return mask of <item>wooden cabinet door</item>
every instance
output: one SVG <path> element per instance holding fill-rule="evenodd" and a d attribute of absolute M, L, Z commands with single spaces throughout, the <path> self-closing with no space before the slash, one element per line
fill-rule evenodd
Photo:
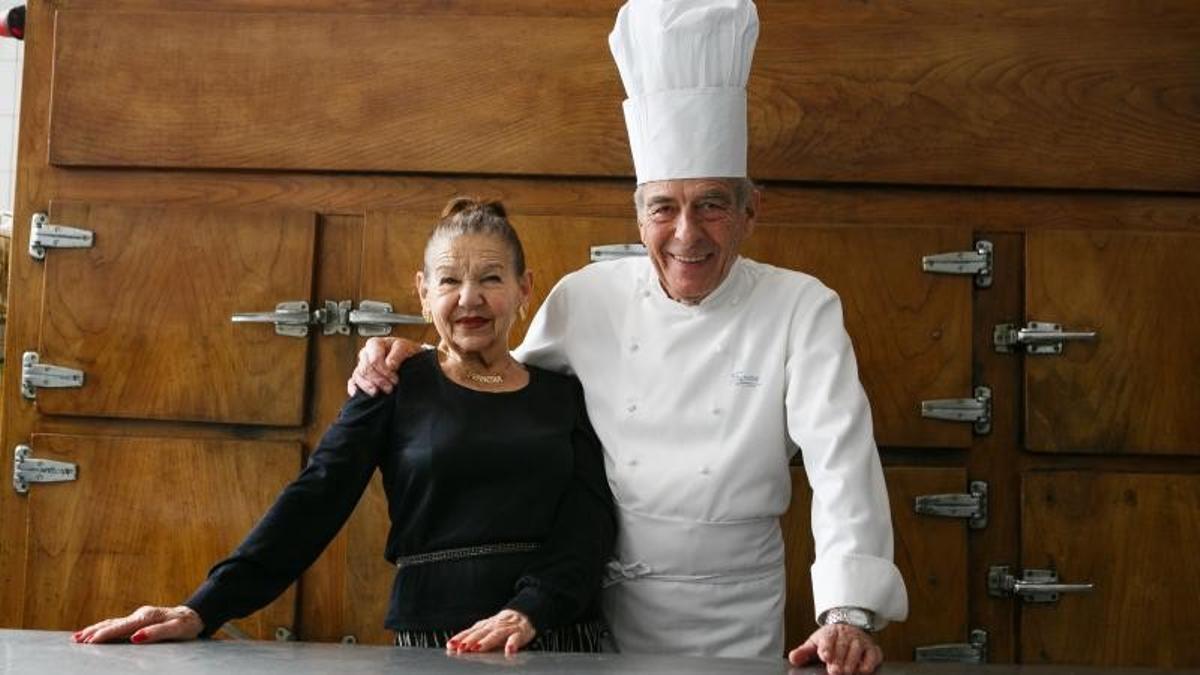
<path fill-rule="evenodd" d="M 759 225 L 742 250 L 747 257 L 763 262 L 812 274 L 841 295 L 846 327 L 853 341 L 861 378 L 870 400 L 877 442 L 882 446 L 935 447 L 968 447 L 972 439 L 971 424 L 921 418 L 922 400 L 973 397 L 971 361 L 971 302 L 973 285 L 970 277 L 950 277 L 923 272 L 922 256 L 974 248 L 969 232 L 946 228 L 892 228 L 820 226 L 791 227 Z"/>
<path fill-rule="evenodd" d="M 895 562 L 905 581 L 909 599 L 909 618 L 905 622 L 892 624 L 879 634 L 879 640 L 888 661 L 910 661 L 919 646 L 964 642 L 967 622 L 967 527 L 965 521 L 916 514 L 914 499 L 923 495 L 965 492 L 967 485 L 966 471 L 960 468 L 889 467 L 885 470 L 895 538 Z M 787 573 L 786 638 L 789 649 L 799 645 L 816 628 L 810 570 L 814 555 L 810 519 L 812 494 L 803 467 L 793 466 L 792 471 L 793 492 L 791 505 L 781 522 L 785 538 Z"/>
<path fill-rule="evenodd" d="M 201 421 L 293 426 L 303 423 L 308 339 L 276 335 L 272 323 L 236 324 L 230 320 L 234 313 L 273 311 L 279 302 L 311 300 L 314 261 L 315 215 L 307 212 L 208 210 L 54 202 L 48 215 L 51 223 L 92 230 L 95 244 L 90 248 L 46 250 L 44 292 L 37 349 L 40 362 L 84 371 L 83 388 L 39 389 L 35 397 L 41 414 Z"/>
<path fill-rule="evenodd" d="M 27 527 L 23 627 L 32 629 L 73 630 L 106 617 L 123 615 L 144 604 L 174 605 L 184 601 L 206 576 L 210 567 L 234 549 L 287 483 L 297 475 L 301 461 L 300 444 L 289 442 L 206 440 L 43 434 L 32 434 L 30 444 L 35 458 L 75 463 L 78 477 L 72 482 L 31 484 L 27 495 Z M 295 591 L 291 588 L 272 604 L 235 625 L 255 638 L 272 639 L 276 628 L 294 626 Z"/>
<path fill-rule="evenodd" d="M 1043 663 L 1193 668 L 1200 667 L 1200 645 L 1194 627 L 1200 624 L 1200 568 L 1194 559 L 1200 548 L 1200 474 L 1144 474 L 1092 471 L 1034 471 L 1022 476 L 1021 563 L 1025 569 L 1054 569 L 1062 583 L 1094 583 L 1091 593 L 1063 594 L 1053 603 L 1020 602 L 1020 662 Z"/>
<path fill-rule="evenodd" d="M 1094 341 L 1065 344 L 1062 354 L 1024 356 L 1026 396 L 1025 431 L 1027 449 L 1037 452 L 1059 453 L 1150 454 L 1200 455 L 1200 426 L 1195 422 L 1200 403 L 1200 293 L 1200 235 L 1192 232 L 1134 232 L 1083 230 L 1044 230 L 1027 234 L 1026 319 L 1061 324 L 1064 330 L 1095 330 L 1098 334 Z"/>

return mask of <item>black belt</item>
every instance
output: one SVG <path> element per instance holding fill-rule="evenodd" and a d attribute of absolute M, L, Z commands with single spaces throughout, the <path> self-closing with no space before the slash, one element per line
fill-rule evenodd
<path fill-rule="evenodd" d="M 541 544 L 533 542 L 517 542 L 513 543 L 502 543 L 481 545 L 443 550 L 398 557 L 394 562 L 398 570 L 405 567 L 431 563 L 465 559 L 496 554 L 531 552 L 539 549 Z"/>

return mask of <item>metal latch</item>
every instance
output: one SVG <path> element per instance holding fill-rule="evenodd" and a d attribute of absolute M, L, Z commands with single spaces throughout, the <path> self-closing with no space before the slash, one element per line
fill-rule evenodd
<path fill-rule="evenodd" d="M 50 224 L 47 215 L 39 212 L 32 215 L 28 252 L 34 259 L 41 260 L 45 259 L 45 248 L 89 248 L 93 246 L 94 238 L 94 233 L 89 230 L 67 226 Z"/>
<path fill-rule="evenodd" d="M 919 662 L 952 662 L 981 664 L 987 662 L 988 654 L 988 634 L 986 630 L 980 629 L 975 629 L 970 632 L 969 643 L 953 643 L 924 646 L 915 648 L 914 661 Z"/>
<path fill-rule="evenodd" d="M 35 401 L 37 388 L 81 388 L 84 383 L 84 371 L 39 362 L 39 353 L 26 351 L 22 356 L 21 389 L 23 398 Z"/>
<path fill-rule="evenodd" d="M 917 496 L 914 500 L 914 509 L 917 514 L 955 518 L 964 518 L 968 520 L 968 527 L 972 529 L 981 529 L 987 526 L 988 484 L 984 481 L 970 481 L 968 494 L 941 494 Z"/>
<path fill-rule="evenodd" d="M 13 488 L 18 494 L 26 494 L 31 483 L 63 482 L 76 480 L 77 474 L 77 466 L 72 463 L 52 460 L 38 459 L 30 457 L 32 451 L 29 445 L 18 445 L 15 450 L 14 457 Z"/>
<path fill-rule="evenodd" d="M 647 256 L 647 252 L 646 247 L 641 244 L 611 244 L 594 246 L 590 248 L 590 262 L 597 262 L 629 257 Z"/>
<path fill-rule="evenodd" d="M 313 311 L 310 323 L 315 325 L 320 324 L 323 328 L 323 335 L 330 335 L 337 334 L 350 335 L 349 320 L 352 304 L 350 300 L 338 301 L 326 300 L 324 308 Z"/>
<path fill-rule="evenodd" d="M 992 393 L 990 388 L 985 386 L 979 386 L 974 389 L 974 398 L 928 400 L 921 402 L 921 415 L 925 418 L 954 421 L 973 422 L 975 434 L 984 435 L 990 433 L 992 412 Z"/>
<path fill-rule="evenodd" d="M 1009 573 L 1009 566 L 991 566 L 988 573 L 988 594 L 995 597 L 1018 596 L 1027 602 L 1036 603 L 1056 602 L 1060 593 L 1073 593 L 1090 592 L 1095 589 L 1093 583 L 1073 584 L 1061 584 L 1055 570 L 1033 569 L 1026 569 L 1021 580 Z"/>
<path fill-rule="evenodd" d="M 1096 339 L 1097 331 L 1063 331 L 1060 324 L 1046 322 L 1030 321 L 1025 328 L 1020 328 L 1015 324 L 999 324 L 994 327 L 993 340 L 995 351 L 1003 353 L 1010 353 L 1022 348 L 1027 354 L 1060 354 L 1063 350 L 1063 341 L 1091 341 Z"/>
<path fill-rule="evenodd" d="M 992 286 L 993 260 L 993 244 L 986 240 L 980 240 L 975 243 L 975 250 L 953 252 L 923 256 L 922 261 L 922 267 L 924 271 L 932 273 L 947 274 L 975 275 L 975 286 L 984 288 Z"/>
<path fill-rule="evenodd" d="M 370 300 L 362 300 L 359 305 L 359 310 L 349 311 L 348 322 L 356 326 L 358 335 L 363 336 L 382 336 L 390 334 L 392 325 L 422 325 L 426 323 L 423 317 L 418 315 L 409 315 L 392 313 L 393 306 L 389 303 Z"/>
<path fill-rule="evenodd" d="M 308 303 L 303 301 L 294 301 L 278 303 L 274 312 L 235 313 L 230 319 L 235 323 L 275 323 L 275 334 L 293 337 L 304 337 L 308 335 L 308 326 L 314 322 L 314 317 L 310 314 Z"/>

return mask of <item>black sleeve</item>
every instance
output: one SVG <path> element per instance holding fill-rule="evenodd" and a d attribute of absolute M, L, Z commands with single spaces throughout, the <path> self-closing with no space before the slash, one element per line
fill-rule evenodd
<path fill-rule="evenodd" d="M 581 620 L 595 602 L 606 562 L 611 556 L 616 534 L 616 523 L 611 494 L 604 469 L 601 445 L 587 417 L 581 390 L 575 383 L 578 417 L 572 436 L 574 467 L 572 479 L 560 502 L 552 530 L 535 560 L 515 584 L 516 594 L 505 606 L 526 614 L 537 629 L 568 625 Z"/>
<path fill-rule="evenodd" d="M 344 406 L 337 420 L 326 432 L 299 477 L 285 488 L 273 505 L 229 558 L 218 563 L 211 569 L 207 579 L 184 604 L 199 613 L 205 626 L 202 636 L 208 637 L 230 619 L 246 616 L 273 601 L 314 562 L 351 514 L 370 480 L 380 455 L 380 444 L 387 442 L 395 393 L 375 398 L 359 393 Z"/>

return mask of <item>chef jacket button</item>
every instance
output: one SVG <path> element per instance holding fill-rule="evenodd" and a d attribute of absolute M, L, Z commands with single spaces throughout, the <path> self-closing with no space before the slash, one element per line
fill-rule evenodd
<path fill-rule="evenodd" d="M 638 462 L 635 458 L 631 458 L 626 461 L 628 466 L 636 466 Z"/>
<path fill-rule="evenodd" d="M 699 473 L 703 475 L 707 475 L 711 472 L 710 471 L 709 467 L 707 465 L 700 467 Z"/>
<path fill-rule="evenodd" d="M 718 407 L 714 407 L 712 410 L 712 414 L 715 415 L 719 415 L 722 413 L 722 409 Z"/>
<path fill-rule="evenodd" d="M 634 413 L 637 409 L 637 405 L 635 404 L 630 404 L 627 408 L 627 412 L 632 413 Z"/>
<path fill-rule="evenodd" d="M 644 298 L 648 298 L 651 296 L 651 292 L 648 290 L 643 290 L 642 295 Z"/>
<path fill-rule="evenodd" d="M 638 343 L 632 343 L 630 346 L 630 352 L 634 352 L 638 351 L 639 347 Z"/>

